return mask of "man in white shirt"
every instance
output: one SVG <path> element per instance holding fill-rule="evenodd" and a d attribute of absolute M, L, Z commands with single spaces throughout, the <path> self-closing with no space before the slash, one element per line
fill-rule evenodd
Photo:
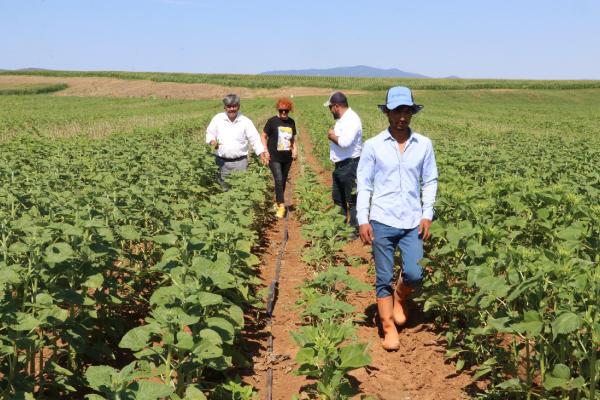
<path fill-rule="evenodd" d="M 346 96 L 341 92 L 334 92 L 324 106 L 329 108 L 336 122 L 333 128 L 328 130 L 328 138 L 330 142 L 330 159 L 336 165 L 332 174 L 332 195 L 334 203 L 340 207 L 342 215 L 348 219 L 348 224 L 355 229 L 354 238 L 357 238 L 358 226 L 356 208 L 356 174 L 362 146 L 362 124 L 360 118 L 349 106 Z"/>
<path fill-rule="evenodd" d="M 225 177 L 234 171 L 246 171 L 248 164 L 248 142 L 250 142 L 256 154 L 260 156 L 263 163 L 267 162 L 265 157 L 266 153 L 258 132 L 251 120 L 240 113 L 240 97 L 235 94 L 228 94 L 223 98 L 224 108 L 225 112 L 219 113 L 213 117 L 206 130 L 206 143 L 215 149 L 216 162 L 219 168 L 218 180 L 222 187 L 227 190 L 228 186 L 225 182 Z"/>

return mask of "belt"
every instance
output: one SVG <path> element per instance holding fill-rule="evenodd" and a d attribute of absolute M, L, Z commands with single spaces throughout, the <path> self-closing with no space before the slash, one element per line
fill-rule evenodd
<path fill-rule="evenodd" d="M 335 166 L 336 168 L 341 167 L 350 163 L 354 161 L 356 161 L 358 162 L 360 157 L 355 157 L 357 158 L 347 158 L 341 161 L 337 162 L 335 162 Z"/>
<path fill-rule="evenodd" d="M 243 160 L 247 158 L 247 155 L 242 156 L 234 158 L 230 158 L 222 157 L 217 155 L 216 157 L 226 162 L 232 162 L 239 161 Z"/>

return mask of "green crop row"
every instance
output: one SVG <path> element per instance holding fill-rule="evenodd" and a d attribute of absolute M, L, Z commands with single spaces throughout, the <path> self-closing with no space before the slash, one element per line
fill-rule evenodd
<path fill-rule="evenodd" d="M 346 299 L 353 293 L 359 291 L 368 291 L 370 286 L 350 276 L 340 251 L 347 242 L 351 230 L 337 209 L 331 206 L 329 198 L 319 187 L 316 175 L 303 163 L 301 177 L 296 184 L 296 194 L 300 199 L 297 215 L 303 225 L 302 236 L 307 242 L 307 248 L 301 259 L 313 268 L 314 278 L 306 281 L 300 289 L 301 295 L 297 303 L 302 311 L 303 326 L 292 333 L 293 339 L 300 348 L 296 357 L 298 368 L 294 373 L 316 379 L 316 384 L 306 386 L 302 395 L 312 399 L 335 400 L 348 399 L 357 394 L 356 388 L 352 387 L 348 379 L 347 373 L 355 369 L 367 366 L 371 361 L 366 343 L 358 343 L 356 336 L 356 328 L 354 322 L 360 315 Z"/>
<path fill-rule="evenodd" d="M 249 391 L 234 381 L 224 385 L 231 367 L 248 363 L 239 347 L 246 309 L 261 305 L 252 288 L 258 282 L 254 272 L 259 259 L 251 253 L 263 228 L 268 190 L 265 169 L 253 167 L 248 174 L 235 178 L 234 189 L 223 193 L 215 182 L 216 169 L 212 156 L 197 135 L 199 121 L 176 124 L 160 130 L 149 129 L 93 140 L 83 137 L 51 140 L 23 134 L 0 144 L 0 394 L 0 398 L 67 398 L 112 399 L 203 398 L 209 392 L 213 399 Z"/>
<path fill-rule="evenodd" d="M 55 92 L 63 90 L 69 86 L 66 84 L 32 84 L 6 85 L 0 84 L 0 95 L 28 95 L 41 94 Z"/>
<path fill-rule="evenodd" d="M 415 99 L 427 107 L 413 119 L 413 128 L 433 139 L 440 176 L 436 213 L 437 219 L 432 226 L 434 238 L 428 246 L 423 296 L 418 299 L 436 322 L 448 347 L 447 356 L 455 362 L 458 370 L 465 370 L 485 387 L 485 398 L 510 399 L 594 399 L 600 391 L 600 314 L 600 205 L 600 164 L 595 160 L 600 159 L 600 113 L 595 105 L 600 101 L 600 90 L 523 91 L 504 92 L 482 91 L 416 92 Z M 297 99 L 298 121 L 309 127 L 316 154 L 325 166 L 329 166 L 326 132 L 333 122 L 327 109 L 309 99 Z M 385 97 L 383 93 L 379 96 L 350 97 L 350 105 L 362 116 L 365 139 L 386 128 L 386 117 L 374 107 Z"/>
<path fill-rule="evenodd" d="M 3 71 L 0 75 L 21 75 L 71 77 L 104 77 L 126 79 L 141 79 L 159 82 L 204 83 L 231 86 L 257 88 L 312 87 L 363 90 L 385 90 L 389 87 L 400 84 L 409 86 L 415 89 L 440 90 L 485 89 L 579 89 L 600 88 L 600 81 L 594 80 L 510 80 L 488 79 L 412 78 L 368 78 L 280 75 L 221 74 L 173 73 L 112 71 Z"/>

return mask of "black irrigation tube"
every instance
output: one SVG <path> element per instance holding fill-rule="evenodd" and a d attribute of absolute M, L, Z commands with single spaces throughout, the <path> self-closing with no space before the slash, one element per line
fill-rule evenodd
<path fill-rule="evenodd" d="M 287 211 L 284 220 L 284 230 L 283 237 L 276 260 L 275 275 L 270 285 L 266 311 L 267 319 L 267 326 L 269 333 L 267 349 L 267 357 L 273 353 L 272 316 L 277 299 L 279 281 L 281 269 L 281 260 L 285 251 L 288 239 L 288 213 Z M 273 369 L 270 365 L 267 371 L 266 396 L 266 400 L 272 400 Z"/>

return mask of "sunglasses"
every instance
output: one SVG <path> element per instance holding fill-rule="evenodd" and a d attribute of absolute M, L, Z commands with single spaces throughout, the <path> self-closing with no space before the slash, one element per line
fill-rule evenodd
<path fill-rule="evenodd" d="M 289 113 L 290 111 L 290 109 L 278 109 L 278 112 L 281 113 Z"/>

